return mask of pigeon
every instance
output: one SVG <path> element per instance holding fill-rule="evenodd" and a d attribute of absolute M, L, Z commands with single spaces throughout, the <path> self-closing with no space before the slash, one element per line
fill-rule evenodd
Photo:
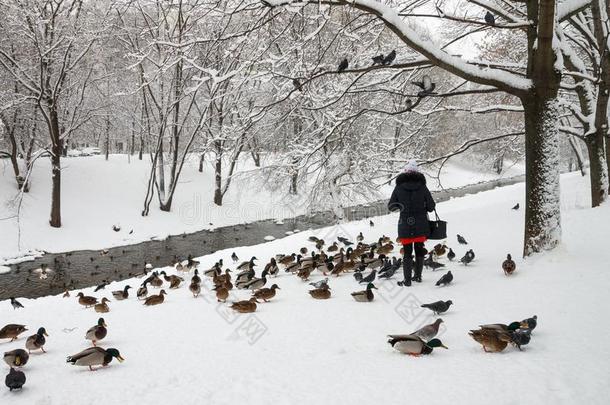
<path fill-rule="evenodd" d="M 237 262 L 239 259 L 235 252 L 233 252 L 231 256 L 231 257 L 233 261 L 233 262 Z"/>
<path fill-rule="evenodd" d="M 471 249 L 465 253 L 471 257 L 471 261 L 475 259 L 475 254 L 473 250 Z"/>
<path fill-rule="evenodd" d="M 415 81 L 411 83 L 418 87 L 422 90 L 418 93 L 418 97 L 422 98 L 428 95 L 433 94 L 436 84 L 432 82 L 431 78 L 427 75 L 422 76 L 422 81 Z"/>
<path fill-rule="evenodd" d="M 458 234 L 457 235 L 457 239 L 459 244 L 467 245 L 468 243 L 463 236 L 462 236 Z"/>
<path fill-rule="evenodd" d="M 519 210 L 520 206 L 520 205 L 518 202 L 516 205 L 512 207 L 512 210 Z"/>
<path fill-rule="evenodd" d="M 491 12 L 487 11 L 484 18 L 486 23 L 491 26 L 495 26 L 495 18 L 493 14 Z"/>
<path fill-rule="evenodd" d="M 361 283 L 370 283 L 374 281 L 376 277 L 377 271 L 378 270 L 373 270 L 366 276 L 361 278 L 358 282 Z"/>
<path fill-rule="evenodd" d="M 373 221 L 371 219 L 369 222 L 370 227 L 374 227 L 375 225 Z"/>
<path fill-rule="evenodd" d="M 348 68 L 349 64 L 347 58 L 344 58 L 341 62 L 338 67 L 338 71 L 339 73 L 344 71 Z"/>
<path fill-rule="evenodd" d="M 384 56 L 385 55 L 381 54 L 380 55 L 372 57 L 373 65 L 371 66 L 374 66 L 378 64 L 382 65 L 384 62 Z"/>
<path fill-rule="evenodd" d="M 451 271 L 447 271 L 449 272 L 444 275 L 437 281 L 436 286 L 444 285 L 445 286 L 451 283 L 453 279 L 453 275 L 452 275 Z"/>
<path fill-rule="evenodd" d="M 292 81 L 293 85 L 295 88 L 297 90 L 301 92 L 303 91 L 302 88 L 302 86 L 299 80 L 295 78 Z"/>
<path fill-rule="evenodd" d="M 23 308 L 25 307 L 18 301 L 13 297 L 10 297 L 11 303 L 14 309 Z"/>
<path fill-rule="evenodd" d="M 407 99 L 405 102 L 405 108 L 407 111 L 411 111 L 412 107 L 413 107 L 413 103 L 411 99 Z"/>
<path fill-rule="evenodd" d="M 532 331 L 536 328 L 537 324 L 537 315 L 534 315 L 533 317 L 525 319 L 521 322 L 521 326 L 519 326 L 523 329 L 528 329 Z"/>
<path fill-rule="evenodd" d="M 24 373 L 11 367 L 10 370 L 5 379 L 5 384 L 9 389 L 11 391 L 15 389 L 22 389 L 22 388 L 26 381 L 26 378 Z"/>
<path fill-rule="evenodd" d="M 357 270 L 353 275 L 354 279 L 359 282 L 362 280 L 363 276 L 362 277 L 362 272 L 361 270 Z"/>
<path fill-rule="evenodd" d="M 447 254 L 447 258 L 451 261 L 453 261 L 454 260 L 456 256 L 455 252 L 450 248 L 448 253 Z"/>
<path fill-rule="evenodd" d="M 309 285 L 311 285 L 316 289 L 324 288 L 328 287 L 328 278 L 325 278 L 325 279 L 314 282 L 309 283 Z"/>
<path fill-rule="evenodd" d="M 453 303 L 451 300 L 447 300 L 449 301 L 439 301 L 428 304 L 424 304 L 420 306 L 423 308 L 427 308 L 431 310 L 436 314 L 440 314 L 446 312 Z"/>
<path fill-rule="evenodd" d="M 389 269 L 384 272 L 379 274 L 378 278 L 381 279 L 390 279 L 395 273 L 398 270 L 399 266 L 391 266 Z"/>
<path fill-rule="evenodd" d="M 122 229 L 121 228 L 119 225 L 113 225 L 112 227 L 113 231 L 118 232 Z"/>
<path fill-rule="evenodd" d="M 472 263 L 472 256 L 471 256 L 468 251 L 460 260 L 460 262 L 464 264 L 464 265 L 468 265 L 471 261 Z"/>
<path fill-rule="evenodd" d="M 427 267 L 431 268 L 434 272 L 435 271 L 439 268 L 445 267 L 445 264 L 437 262 L 436 262 L 432 260 L 428 263 Z"/>
<path fill-rule="evenodd" d="M 433 323 L 422 327 L 416 331 L 411 334 L 420 338 L 425 341 L 428 341 L 434 338 L 438 333 L 440 325 L 444 321 L 439 318 Z"/>
<path fill-rule="evenodd" d="M 502 264 L 502 268 L 504 272 L 504 274 L 508 276 L 514 272 L 516 268 L 516 265 L 512 258 L 510 254 L 508 254 L 506 259 Z"/>
<path fill-rule="evenodd" d="M 383 65 L 389 65 L 395 60 L 396 56 L 396 52 L 397 51 L 393 50 L 384 58 L 383 63 Z"/>

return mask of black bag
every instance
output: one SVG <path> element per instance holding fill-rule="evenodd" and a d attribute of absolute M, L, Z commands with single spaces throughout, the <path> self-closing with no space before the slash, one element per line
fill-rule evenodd
<path fill-rule="evenodd" d="M 440 219 L 435 209 L 435 214 L 436 220 L 429 220 L 430 233 L 427 239 L 436 240 L 441 240 L 447 238 L 447 222 Z"/>

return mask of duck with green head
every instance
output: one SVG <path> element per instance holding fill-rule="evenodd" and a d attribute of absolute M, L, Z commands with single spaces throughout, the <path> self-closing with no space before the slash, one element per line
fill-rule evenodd
<path fill-rule="evenodd" d="M 67 358 L 67 362 L 77 366 L 87 366 L 92 371 L 94 371 L 93 366 L 99 365 L 105 368 L 115 357 L 120 362 L 124 361 L 124 359 L 120 354 L 118 350 L 113 348 L 105 349 L 98 347 L 91 347 Z"/>
<path fill-rule="evenodd" d="M 431 354 L 434 348 L 440 348 L 449 349 L 441 341 L 440 339 L 435 338 L 427 342 L 426 342 L 417 336 L 411 335 L 388 335 L 389 338 L 388 343 L 396 350 L 402 353 L 414 356 L 425 355 Z"/>

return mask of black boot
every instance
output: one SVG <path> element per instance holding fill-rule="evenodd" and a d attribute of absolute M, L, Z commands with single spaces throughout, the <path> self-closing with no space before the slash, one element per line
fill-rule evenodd
<path fill-rule="evenodd" d="M 407 257 L 406 255 L 403 260 L 403 270 L 404 280 L 399 282 L 398 283 L 399 286 L 411 286 L 411 278 L 412 274 L 413 260 L 412 256 Z"/>
<path fill-rule="evenodd" d="M 421 283 L 422 281 L 422 277 L 421 279 L 422 273 L 424 260 L 424 256 L 416 256 L 415 261 L 414 277 L 414 281 Z"/>

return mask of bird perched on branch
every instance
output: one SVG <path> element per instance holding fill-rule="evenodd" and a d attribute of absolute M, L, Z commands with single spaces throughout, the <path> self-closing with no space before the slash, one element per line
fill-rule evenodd
<path fill-rule="evenodd" d="M 495 26 L 495 18 L 493 14 L 489 11 L 487 11 L 484 18 L 486 23 L 491 26 Z"/>
<path fill-rule="evenodd" d="M 344 71 L 348 68 L 349 64 L 347 58 L 344 58 L 341 62 L 338 67 L 338 72 L 340 73 Z"/>
<path fill-rule="evenodd" d="M 393 50 L 384 58 L 383 63 L 383 65 L 390 65 L 395 60 L 396 56 L 396 52 L 397 51 Z"/>
<path fill-rule="evenodd" d="M 430 76 L 426 75 L 424 75 L 421 81 L 413 81 L 412 84 L 413 84 L 421 89 L 422 90 L 418 93 L 418 97 L 422 98 L 427 96 L 433 94 L 436 84 L 432 82 Z"/>
<path fill-rule="evenodd" d="M 302 89 L 302 85 L 298 79 L 296 78 L 295 77 L 292 81 L 293 85 L 295 88 L 297 90 L 301 92 L 303 91 Z"/>
<path fill-rule="evenodd" d="M 381 65 L 383 64 L 384 60 L 385 59 L 383 54 L 380 54 L 380 55 L 372 57 L 373 65 L 371 66 L 374 66 L 378 64 Z"/>

